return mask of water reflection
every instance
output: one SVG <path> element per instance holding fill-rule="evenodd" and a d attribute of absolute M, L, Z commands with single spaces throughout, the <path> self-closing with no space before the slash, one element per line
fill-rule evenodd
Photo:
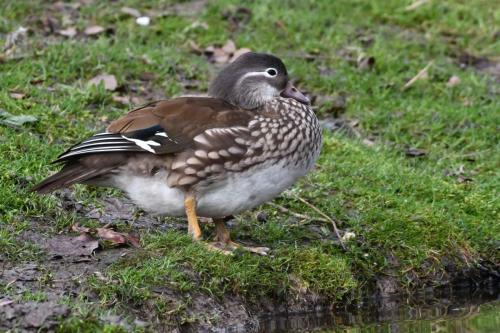
<path fill-rule="evenodd" d="M 261 320 L 260 333 L 278 332 L 348 332 L 352 333 L 365 332 L 417 333 L 424 332 L 475 333 L 500 333 L 500 289 L 497 285 L 478 290 L 463 289 L 459 291 L 442 292 L 438 295 L 434 294 L 423 294 L 407 298 L 382 299 L 365 301 L 356 308 L 350 307 L 335 310 L 331 312 L 307 314 L 288 316 L 277 316 Z"/>

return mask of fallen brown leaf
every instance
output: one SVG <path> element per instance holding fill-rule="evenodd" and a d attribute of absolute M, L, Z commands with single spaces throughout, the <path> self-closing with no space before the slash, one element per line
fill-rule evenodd
<path fill-rule="evenodd" d="M 13 300 L 5 299 L 6 300 L 1 300 L 0 303 L 0 307 L 8 305 L 13 303 L 14 302 Z"/>
<path fill-rule="evenodd" d="M 128 7 L 122 7 L 120 10 L 120 12 L 137 18 L 141 16 L 141 13 L 136 9 Z"/>
<path fill-rule="evenodd" d="M 38 78 L 34 78 L 29 81 L 31 83 L 29 84 L 35 85 L 43 83 L 45 80 L 43 78 L 39 77 Z"/>
<path fill-rule="evenodd" d="M 20 40 L 26 37 L 28 29 L 22 26 L 12 32 L 8 33 L 5 39 L 6 41 L 4 45 L 4 50 L 7 50 L 12 47 L 16 45 L 19 41 Z"/>
<path fill-rule="evenodd" d="M 140 74 L 140 80 L 145 81 L 151 81 L 155 79 L 155 74 L 151 72 L 142 72 L 144 73 Z"/>
<path fill-rule="evenodd" d="M 26 95 L 26 94 L 19 92 L 11 91 L 9 94 L 10 97 L 17 100 L 23 99 Z"/>
<path fill-rule="evenodd" d="M 51 34 L 55 32 L 60 29 L 60 24 L 58 20 L 50 16 L 46 16 L 41 19 L 41 22 L 44 28 L 44 30 L 47 34 Z"/>
<path fill-rule="evenodd" d="M 131 235 L 127 233 L 123 233 L 115 231 L 107 227 L 97 228 L 92 228 L 82 227 L 77 225 L 73 225 L 72 230 L 80 233 L 83 235 L 87 236 L 91 235 L 95 235 L 103 240 L 108 241 L 114 245 L 130 244 L 135 247 L 141 247 L 139 240 L 136 236 Z"/>
<path fill-rule="evenodd" d="M 334 115 L 336 117 L 345 112 L 347 108 L 347 98 L 346 94 L 341 92 L 332 96 L 321 95 L 317 95 L 313 97 L 313 102 L 321 111 L 325 113 Z"/>
<path fill-rule="evenodd" d="M 189 40 L 188 43 L 189 46 L 191 51 L 192 52 L 196 54 L 200 55 L 204 53 L 204 50 L 200 48 L 197 44 L 197 43 L 192 40 Z"/>
<path fill-rule="evenodd" d="M 447 86 L 450 87 L 454 87 L 460 84 L 461 80 L 459 76 L 454 75 L 452 76 L 451 76 L 447 83 Z"/>
<path fill-rule="evenodd" d="M 58 31 L 58 34 L 63 36 L 65 37 L 72 38 L 76 36 L 77 35 L 77 31 L 75 27 L 68 27 L 68 28 L 61 30 Z"/>
<path fill-rule="evenodd" d="M 219 63 L 221 64 L 226 63 L 229 61 L 230 57 L 230 55 L 226 53 L 223 49 L 219 48 L 215 48 L 213 52 L 213 59 L 215 63 Z"/>
<path fill-rule="evenodd" d="M 249 48 L 245 48 L 237 49 L 235 44 L 233 40 L 228 40 L 222 47 L 208 46 L 203 50 L 199 48 L 197 44 L 193 42 L 189 42 L 190 47 L 193 52 L 199 54 L 204 54 L 208 57 L 209 61 L 220 64 L 228 63 L 233 61 L 241 55 L 251 51 Z"/>
<path fill-rule="evenodd" d="M 220 48 L 227 54 L 233 54 L 236 50 L 236 46 L 234 42 L 235 41 L 229 40 L 222 46 L 224 47 Z"/>
<path fill-rule="evenodd" d="M 230 58 L 230 62 L 234 61 L 236 59 L 240 56 L 245 53 L 251 52 L 251 49 L 247 48 L 240 48 L 235 51 L 231 59 Z"/>
<path fill-rule="evenodd" d="M 348 137 L 355 138 L 361 138 L 361 133 L 354 127 L 358 126 L 357 121 L 350 121 L 346 119 L 336 118 L 331 117 L 327 117 L 320 120 L 320 124 L 322 128 L 332 132 L 338 132 Z"/>
<path fill-rule="evenodd" d="M 121 104 L 125 105 L 129 105 L 131 101 L 130 97 L 128 96 L 119 96 L 117 95 L 112 97 L 113 101 L 114 101 Z"/>
<path fill-rule="evenodd" d="M 98 237 L 111 242 L 111 243 L 116 245 L 125 244 L 130 244 L 135 247 L 140 247 L 140 244 L 138 239 L 130 234 L 117 232 L 107 228 L 97 228 L 97 233 Z"/>
<path fill-rule="evenodd" d="M 359 56 L 357 60 L 357 65 L 358 69 L 363 70 L 369 70 L 373 68 L 375 64 L 375 58 L 372 56 L 370 56 L 363 54 Z"/>
<path fill-rule="evenodd" d="M 114 91 L 117 87 L 118 86 L 117 81 L 114 75 L 106 74 L 101 74 L 89 80 L 88 83 L 89 86 L 93 86 L 91 85 L 98 86 L 102 81 L 106 90 Z"/>
<path fill-rule="evenodd" d="M 411 157 L 419 157 L 427 155 L 427 152 L 421 149 L 413 148 L 408 148 L 405 152 L 406 156 Z"/>
<path fill-rule="evenodd" d="M 113 96 L 113 100 L 116 102 L 127 106 L 132 105 L 138 105 L 143 104 L 143 102 L 140 98 L 133 96 L 134 97 L 126 96 Z"/>
<path fill-rule="evenodd" d="M 237 31 L 241 27 L 247 24 L 250 20 L 252 15 L 252 11 L 248 8 L 244 7 L 239 7 L 235 8 L 230 8 L 225 10 L 221 13 L 222 17 L 228 21 L 230 31 Z"/>
<path fill-rule="evenodd" d="M 77 237 L 72 237 L 60 235 L 48 240 L 44 247 L 51 256 L 58 259 L 70 257 L 90 257 L 93 253 L 98 247 L 98 242 L 91 237 L 91 235 L 83 234 Z"/>
<path fill-rule="evenodd" d="M 105 31 L 105 30 L 106 29 L 101 26 L 95 25 L 87 27 L 84 31 L 84 34 L 88 36 L 94 36 L 99 34 Z"/>
<path fill-rule="evenodd" d="M 376 142 L 368 138 L 366 138 L 362 140 L 362 143 L 367 146 L 370 147 L 372 147 L 376 145 Z"/>

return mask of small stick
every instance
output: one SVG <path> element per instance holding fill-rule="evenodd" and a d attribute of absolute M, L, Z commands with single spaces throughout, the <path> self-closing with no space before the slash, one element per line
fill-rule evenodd
<path fill-rule="evenodd" d="M 425 4 L 429 1 L 427 0 L 418 0 L 413 3 L 409 5 L 406 7 L 405 8 L 406 11 L 412 11 Z"/>
<path fill-rule="evenodd" d="M 412 86 L 414 83 L 425 75 L 430 67 L 433 63 L 433 61 L 431 61 L 421 70 L 411 79 L 403 86 L 403 90 L 405 90 Z"/>
<path fill-rule="evenodd" d="M 314 220 L 322 222 L 330 222 L 330 221 L 324 218 L 318 217 L 312 217 L 307 215 L 294 212 L 287 208 L 281 205 L 275 203 L 269 202 L 267 204 L 278 209 L 283 213 L 286 213 L 298 218 L 303 219 L 310 220 Z"/>
<path fill-rule="evenodd" d="M 291 195 L 295 197 L 295 198 L 302 202 L 322 216 L 328 221 L 332 224 L 335 233 L 343 249 L 346 250 L 346 248 L 343 242 L 338 229 L 335 221 L 327 215 L 324 213 L 318 208 L 304 199 L 294 194 Z"/>

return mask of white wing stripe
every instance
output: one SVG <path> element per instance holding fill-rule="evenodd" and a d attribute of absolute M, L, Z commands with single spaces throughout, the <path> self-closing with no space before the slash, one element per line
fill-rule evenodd
<path fill-rule="evenodd" d="M 134 143 L 141 148 L 152 153 L 157 153 L 149 146 L 148 142 L 150 142 L 152 140 L 149 140 L 146 142 L 140 139 L 128 138 L 122 135 L 123 138 Z"/>
<path fill-rule="evenodd" d="M 85 144 L 90 143 L 102 141 L 110 141 L 114 140 L 114 141 L 118 140 L 123 141 L 123 138 L 119 136 L 115 137 L 99 138 L 95 138 L 93 137 L 81 143 L 81 144 Z"/>
<path fill-rule="evenodd" d="M 87 149 L 75 151 L 70 151 L 70 152 L 59 157 L 59 159 L 63 159 L 72 156 L 76 155 L 80 155 L 88 153 L 103 152 L 109 152 L 126 151 L 130 151 L 130 146 L 120 146 L 122 147 L 104 148 L 99 148 Z"/>

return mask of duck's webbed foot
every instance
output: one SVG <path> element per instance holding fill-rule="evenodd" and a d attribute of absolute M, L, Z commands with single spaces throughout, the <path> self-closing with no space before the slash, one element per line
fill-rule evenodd
<path fill-rule="evenodd" d="M 229 230 L 226 228 L 224 219 L 214 218 L 213 221 L 215 225 L 216 229 L 216 234 L 212 242 L 208 244 L 209 248 L 213 250 L 219 251 L 225 254 L 231 254 L 238 249 L 242 249 L 254 253 L 261 255 L 267 255 L 270 249 L 266 247 L 257 247 L 247 246 L 231 241 Z"/>

